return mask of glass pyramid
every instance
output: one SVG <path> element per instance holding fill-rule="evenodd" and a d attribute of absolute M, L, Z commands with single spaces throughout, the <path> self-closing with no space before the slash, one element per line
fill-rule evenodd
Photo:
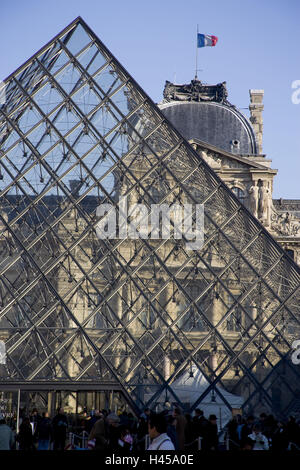
<path fill-rule="evenodd" d="M 244 398 L 242 407 L 246 412 L 263 409 L 282 414 L 290 410 L 300 391 L 299 370 L 292 360 L 293 342 L 300 337 L 300 270 L 269 234 L 167 120 L 151 100 L 90 29 L 80 17 L 65 29 L 5 81 L 6 102 L 0 106 L 0 337 L 1 343 L 0 382 L 19 387 L 28 383 L 39 385 L 58 383 L 108 385 L 121 391 L 135 411 L 167 401 L 192 409 L 207 401 L 222 400 L 228 408 L 232 408 L 222 389 Z M 103 203 L 120 215 L 119 199 L 126 197 L 128 204 L 144 204 L 150 215 L 154 204 L 204 204 L 204 241 L 201 249 L 189 250 L 183 237 L 175 237 L 175 217 L 170 219 L 174 232 L 170 237 L 99 237 L 99 225 L 104 219 L 97 210 Z M 207 384 L 189 404 L 172 385 L 177 380 L 188 375 L 191 380 L 199 370 Z"/>

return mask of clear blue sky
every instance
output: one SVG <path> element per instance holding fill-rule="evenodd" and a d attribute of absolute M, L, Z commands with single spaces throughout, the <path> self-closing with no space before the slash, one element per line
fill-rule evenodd
<path fill-rule="evenodd" d="M 264 89 L 264 153 L 273 160 L 272 167 L 279 170 L 275 180 L 273 197 L 278 198 L 300 199 L 300 105 L 292 104 L 292 82 L 300 79 L 300 25 L 300 0 L 215 0 L 211 2 L 199 0 L 55 0 L 48 1 L 36 0 L 1 0 L 0 11 L 0 80 L 5 78 L 75 18 L 81 16 L 154 101 L 161 101 L 165 80 L 188 84 L 195 74 L 196 36 L 197 22 L 200 32 L 217 35 L 219 40 L 215 48 L 208 47 L 199 50 L 199 68 L 204 70 L 198 74 L 201 80 L 213 84 L 227 80 L 230 101 L 248 115 L 249 95 L 249 88 Z"/>

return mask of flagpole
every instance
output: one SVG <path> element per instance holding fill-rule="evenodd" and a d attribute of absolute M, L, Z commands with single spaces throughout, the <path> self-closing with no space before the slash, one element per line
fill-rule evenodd
<path fill-rule="evenodd" d="M 196 45 L 196 65 L 195 76 L 195 80 L 197 80 L 198 76 L 197 78 L 198 64 L 198 36 L 199 30 L 199 26 L 197 23 L 197 28 Z"/>

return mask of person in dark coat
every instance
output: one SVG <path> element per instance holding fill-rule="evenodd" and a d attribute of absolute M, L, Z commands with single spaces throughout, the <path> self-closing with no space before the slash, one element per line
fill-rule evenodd
<path fill-rule="evenodd" d="M 38 450 L 49 450 L 50 442 L 52 434 L 52 424 L 48 412 L 43 412 L 41 419 L 38 421 L 35 434 L 38 440 Z"/>
<path fill-rule="evenodd" d="M 300 430 L 299 425 L 298 425 L 294 416 L 290 416 L 287 424 L 286 429 L 288 441 L 289 443 L 294 444 L 298 447 L 300 447 Z M 292 444 L 292 449 L 295 450 L 295 448 Z"/>
<path fill-rule="evenodd" d="M 261 431 L 265 436 L 266 434 L 266 423 L 267 417 L 266 413 L 261 413 L 259 418 L 258 425 L 260 426 L 261 430 Z"/>
<path fill-rule="evenodd" d="M 19 432 L 17 438 L 17 440 L 19 444 L 19 449 L 28 451 L 29 450 L 36 450 L 34 443 L 34 438 L 30 421 L 29 417 L 25 417 L 22 422 L 20 426 Z"/>
<path fill-rule="evenodd" d="M 268 415 L 264 422 L 264 434 L 270 441 L 270 439 L 272 440 L 276 427 L 276 421 L 273 415 Z"/>
<path fill-rule="evenodd" d="M 119 431 L 119 427 L 120 419 L 115 413 L 111 413 L 107 416 L 106 420 L 107 426 L 107 430 L 109 445 L 109 451 L 113 451 L 117 448 L 118 444 L 119 435 L 120 435 Z"/>
<path fill-rule="evenodd" d="M 193 424 L 191 415 L 188 413 L 187 413 L 184 415 L 186 419 L 185 436 L 186 450 L 192 449 L 191 448 L 191 444 L 192 444 L 194 439 L 193 428 Z"/>
<path fill-rule="evenodd" d="M 230 421 L 227 426 L 227 430 L 229 441 L 229 450 L 234 451 L 238 451 L 240 447 L 240 442 L 238 432 L 238 426 L 240 423 L 240 415 L 235 415 Z"/>
<path fill-rule="evenodd" d="M 288 446 L 288 439 L 286 430 L 284 424 L 280 421 L 278 421 L 277 424 L 276 428 L 273 433 L 272 440 L 272 451 L 279 452 L 281 452 L 287 450 Z"/>
<path fill-rule="evenodd" d="M 66 441 L 67 429 L 68 424 L 66 415 L 64 413 L 64 408 L 59 408 L 58 411 L 57 415 L 53 418 L 52 424 L 53 430 L 53 439 L 54 443 L 53 450 L 64 450 Z"/>
<path fill-rule="evenodd" d="M 94 425 L 100 418 L 101 416 L 103 419 L 103 415 L 102 415 L 99 410 L 95 410 L 95 411 L 86 421 L 85 426 L 85 430 L 89 435 Z"/>
<path fill-rule="evenodd" d="M 217 450 L 218 450 L 218 434 L 217 419 L 216 415 L 209 415 L 209 420 L 204 437 L 202 441 L 202 449 L 206 451 Z"/>
<path fill-rule="evenodd" d="M 193 435 L 195 439 L 199 437 L 203 437 L 204 436 L 206 427 L 207 427 L 208 421 L 204 416 L 203 411 L 199 409 L 195 409 L 195 415 L 193 419 Z"/>
<path fill-rule="evenodd" d="M 139 418 L 136 430 L 136 438 L 135 451 L 139 452 L 143 452 L 145 449 L 145 437 L 148 433 L 148 427 L 147 422 L 143 415 L 142 414 Z"/>
<path fill-rule="evenodd" d="M 106 434 L 106 427 L 103 415 L 99 413 L 98 419 L 94 424 L 89 436 L 89 440 L 95 439 L 95 445 L 94 450 L 100 451 L 104 451 L 108 446 L 108 442 Z"/>
<path fill-rule="evenodd" d="M 130 426 L 130 423 L 127 412 L 125 410 L 123 413 L 119 415 L 120 421 L 119 425 L 123 427 L 124 426 L 128 428 L 129 430 Z"/>
<path fill-rule="evenodd" d="M 167 427 L 167 434 L 170 438 L 174 446 L 175 450 L 178 450 L 179 446 L 178 443 L 178 439 L 176 429 L 176 418 L 175 418 L 172 416 L 168 416 L 166 417 Z"/>
<path fill-rule="evenodd" d="M 41 416 L 36 408 L 34 408 L 29 418 L 32 428 L 32 430 L 34 438 L 34 442 L 37 443 L 38 439 L 37 432 L 37 428 L 39 423 L 41 419 Z"/>
<path fill-rule="evenodd" d="M 245 441 L 248 437 L 252 433 L 255 419 L 254 420 L 254 416 L 250 415 L 249 417 L 248 415 L 246 422 L 243 426 L 241 430 L 241 446 L 243 447 Z"/>
<path fill-rule="evenodd" d="M 178 450 L 180 451 L 184 451 L 185 449 L 185 435 L 187 422 L 185 417 L 182 413 L 180 409 L 181 408 L 175 408 L 173 412 L 173 416 L 176 420 L 176 430 L 178 442 Z"/>

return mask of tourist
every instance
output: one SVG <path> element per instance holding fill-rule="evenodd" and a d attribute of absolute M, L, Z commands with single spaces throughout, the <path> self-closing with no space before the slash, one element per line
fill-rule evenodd
<path fill-rule="evenodd" d="M 167 424 L 167 434 L 170 438 L 174 446 L 175 450 L 178 450 L 178 438 L 176 430 L 176 422 L 177 424 L 176 418 L 175 418 L 171 415 L 169 415 L 165 417 Z"/>
<path fill-rule="evenodd" d="M 269 450 L 269 443 L 267 438 L 262 432 L 262 428 L 260 424 L 260 423 L 257 424 L 253 426 L 253 431 L 248 437 L 254 441 L 255 442 L 253 448 L 254 451 L 259 450 Z"/>
<path fill-rule="evenodd" d="M 4 415 L 0 412 L 0 450 L 11 450 L 14 446 L 15 441 L 15 437 L 13 432 L 9 426 L 6 423 Z"/>
<path fill-rule="evenodd" d="M 251 415 L 247 417 L 246 422 L 242 427 L 240 431 L 240 440 L 242 447 L 244 443 L 244 442 L 248 437 L 252 433 L 255 419 L 254 420 L 254 416 Z"/>
<path fill-rule="evenodd" d="M 279 451 L 283 451 L 287 450 L 288 446 L 288 438 L 285 426 L 284 425 L 281 421 L 278 421 L 272 437 L 272 450 L 277 452 Z"/>
<path fill-rule="evenodd" d="M 104 451 L 108 446 L 108 442 L 106 434 L 106 428 L 103 414 L 99 412 L 98 413 L 98 418 L 96 422 L 94 424 L 89 436 L 89 440 L 91 440 L 95 439 L 95 443 L 94 450 L 100 451 Z"/>
<path fill-rule="evenodd" d="M 49 450 L 52 433 L 52 424 L 48 412 L 43 412 L 42 415 L 41 419 L 38 421 L 36 430 L 36 434 L 38 441 L 38 450 Z"/>
<path fill-rule="evenodd" d="M 97 409 L 92 412 L 91 412 L 89 417 L 86 421 L 85 425 L 85 429 L 88 434 L 90 434 L 92 429 L 93 429 L 94 424 L 101 418 L 103 418 L 103 414 Z"/>
<path fill-rule="evenodd" d="M 240 441 L 238 431 L 238 427 L 241 421 L 241 416 L 239 415 L 235 415 L 230 421 L 227 425 L 227 436 L 229 440 L 229 450 L 234 451 L 238 451 L 240 447 Z"/>
<path fill-rule="evenodd" d="M 217 450 L 218 450 L 218 434 L 217 419 L 216 415 L 211 414 L 209 417 L 208 425 L 207 426 L 204 437 L 202 441 L 202 449 L 206 451 Z"/>
<path fill-rule="evenodd" d="M 180 451 L 184 451 L 185 449 L 185 435 L 187 422 L 185 417 L 181 412 L 181 410 L 177 407 L 176 407 L 173 412 L 173 416 L 176 420 L 176 430 L 178 442 L 178 450 Z"/>
<path fill-rule="evenodd" d="M 22 450 L 28 451 L 29 450 L 36 450 L 36 448 L 34 444 L 34 438 L 30 421 L 29 417 L 25 417 L 22 422 L 20 426 L 19 432 L 17 436 L 17 440 L 19 444 L 19 449 Z"/>
<path fill-rule="evenodd" d="M 53 419 L 52 423 L 53 431 L 53 439 L 54 443 L 53 448 L 55 450 L 64 450 L 66 441 L 67 429 L 68 424 L 66 415 L 64 414 L 64 410 L 63 408 L 59 408 L 57 414 Z"/>
<path fill-rule="evenodd" d="M 288 422 L 286 426 L 287 437 L 290 444 L 291 449 L 295 450 L 299 450 L 296 448 L 299 447 L 300 449 L 300 430 L 299 426 L 296 421 L 296 419 L 294 416 L 290 416 L 288 420 Z"/>
<path fill-rule="evenodd" d="M 205 430 L 208 424 L 208 420 L 204 417 L 203 411 L 199 409 L 195 409 L 195 414 L 193 420 L 193 432 L 194 438 L 202 437 L 203 439 L 205 432 Z"/>
<path fill-rule="evenodd" d="M 145 448 L 145 437 L 148 433 L 148 425 L 146 420 L 142 414 L 139 418 L 137 425 L 136 432 L 136 450 L 137 452 L 141 452 L 146 449 Z"/>
<path fill-rule="evenodd" d="M 133 450 L 133 438 L 128 428 L 124 425 L 120 425 L 119 428 L 119 437 L 117 445 L 117 450 L 116 448 L 117 453 L 125 453 L 125 454 Z"/>
<path fill-rule="evenodd" d="M 107 432 L 109 444 L 109 451 L 113 451 L 117 448 L 118 444 L 119 434 L 119 428 L 120 418 L 114 413 L 109 413 L 106 419 L 107 427 Z"/>
<path fill-rule="evenodd" d="M 174 446 L 170 438 L 166 432 L 167 428 L 167 424 L 164 416 L 160 415 L 152 415 L 149 420 L 148 427 L 148 431 L 151 442 L 147 450 L 175 450 Z"/>

